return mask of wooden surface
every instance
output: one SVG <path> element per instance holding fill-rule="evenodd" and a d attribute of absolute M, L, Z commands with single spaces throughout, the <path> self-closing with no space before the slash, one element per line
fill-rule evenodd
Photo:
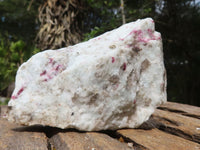
<path fill-rule="evenodd" d="M 198 107 L 182 104 L 167 102 L 167 103 L 159 107 L 150 118 L 149 120 L 142 125 L 137 129 L 122 129 L 115 131 L 86 132 L 77 131 L 72 129 L 64 130 L 59 129 L 50 127 L 34 126 L 26 127 L 15 124 L 9 123 L 5 118 L 8 108 L 7 106 L 0 106 L 0 150 L 200 150 L 200 107 Z"/>
<path fill-rule="evenodd" d="M 23 131 L 19 130 L 22 128 L 20 126 L 15 124 L 9 123 L 4 119 L 3 118 L 7 109 L 6 107 L 1 107 L 1 111 L 0 126 L 0 150 L 48 150 L 48 144 L 46 135 L 42 132 Z"/>

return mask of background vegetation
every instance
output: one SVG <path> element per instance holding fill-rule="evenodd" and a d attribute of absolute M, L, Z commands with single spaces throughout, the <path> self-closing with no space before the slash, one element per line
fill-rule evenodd
<path fill-rule="evenodd" d="M 122 23 L 122 9 L 124 8 L 125 21 L 128 22 L 134 21 L 140 18 L 151 17 L 155 20 L 156 30 L 162 33 L 163 44 L 164 48 L 165 65 L 167 70 L 168 82 L 168 100 L 200 106 L 199 94 L 200 84 L 200 28 L 200 0 L 123 0 L 125 5 L 122 5 L 120 0 L 103 0 L 101 1 L 93 0 L 14 0 L 0 0 L 0 96 L 9 97 L 9 86 L 14 80 L 17 69 L 20 65 L 35 53 L 45 49 L 54 49 L 74 44 L 94 37 L 109 30 L 119 27 Z"/>

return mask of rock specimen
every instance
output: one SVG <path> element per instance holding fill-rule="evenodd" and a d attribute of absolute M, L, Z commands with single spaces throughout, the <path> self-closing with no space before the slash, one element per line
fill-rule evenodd
<path fill-rule="evenodd" d="M 166 75 L 163 60 L 162 42 L 160 33 L 154 31 L 154 22 L 151 18 L 147 18 L 126 24 L 112 31 L 106 33 L 88 41 L 82 43 L 57 50 L 47 50 L 37 54 L 32 57 L 20 67 L 17 73 L 15 86 L 16 86 L 8 105 L 12 107 L 8 116 L 8 120 L 22 124 L 29 125 L 38 124 L 63 128 L 75 128 L 81 130 L 91 131 L 124 128 L 133 128 L 138 126 L 147 120 L 157 106 L 166 101 Z"/>

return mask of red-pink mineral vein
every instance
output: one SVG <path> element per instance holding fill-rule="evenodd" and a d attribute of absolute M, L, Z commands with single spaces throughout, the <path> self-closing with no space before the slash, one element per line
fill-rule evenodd
<path fill-rule="evenodd" d="M 46 70 L 44 70 L 41 74 L 40 72 L 40 76 L 42 76 L 46 74 Z"/>
<path fill-rule="evenodd" d="M 136 99 L 134 99 L 133 104 L 136 104 Z"/>
<path fill-rule="evenodd" d="M 62 64 L 57 64 L 57 63 L 53 58 L 49 58 L 48 65 L 47 63 L 47 68 L 50 68 L 48 69 L 43 70 L 40 74 L 40 76 L 44 78 L 43 81 L 47 81 L 51 79 L 54 79 L 52 78 L 58 75 L 58 74 L 62 72 L 65 68 Z"/>
<path fill-rule="evenodd" d="M 16 95 L 12 95 L 11 98 L 12 99 L 17 99 L 21 94 L 24 90 L 25 88 L 23 85 L 18 91 Z"/>
<path fill-rule="evenodd" d="M 126 66 L 127 66 L 125 62 L 123 65 L 123 68 L 122 68 L 124 72 L 126 70 Z"/>
<path fill-rule="evenodd" d="M 146 43 L 150 41 L 151 40 L 159 40 L 162 38 L 159 36 L 155 36 L 152 30 L 153 29 L 143 30 L 138 29 L 140 30 L 134 30 L 136 29 L 133 30 L 127 35 L 123 38 L 120 38 L 121 41 L 123 41 L 129 36 L 133 34 L 135 34 L 136 41 Z M 144 35 L 145 34 L 147 33 L 149 37 L 150 38 L 145 38 Z"/>
<path fill-rule="evenodd" d="M 115 61 L 115 58 L 113 56 L 112 58 L 112 63 L 116 62 Z"/>
<path fill-rule="evenodd" d="M 102 37 L 97 37 L 92 40 L 96 41 L 102 39 L 100 38 Z"/>

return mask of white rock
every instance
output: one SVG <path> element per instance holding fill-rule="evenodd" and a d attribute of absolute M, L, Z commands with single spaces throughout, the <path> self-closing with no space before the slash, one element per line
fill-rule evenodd
<path fill-rule="evenodd" d="M 162 42 L 160 33 L 154 31 L 154 23 L 151 17 L 126 24 L 112 31 L 106 33 L 88 41 L 69 47 L 56 50 L 49 50 L 38 53 L 32 57 L 19 68 L 16 78 L 15 89 L 8 105 L 12 107 L 9 113 L 8 120 L 27 125 L 31 125 L 38 124 L 63 128 L 75 128 L 81 130 L 91 131 L 98 130 L 115 129 L 128 127 L 133 128 L 138 126 L 148 119 L 156 107 L 166 101 L 166 83 L 165 70 L 163 60 Z"/>

